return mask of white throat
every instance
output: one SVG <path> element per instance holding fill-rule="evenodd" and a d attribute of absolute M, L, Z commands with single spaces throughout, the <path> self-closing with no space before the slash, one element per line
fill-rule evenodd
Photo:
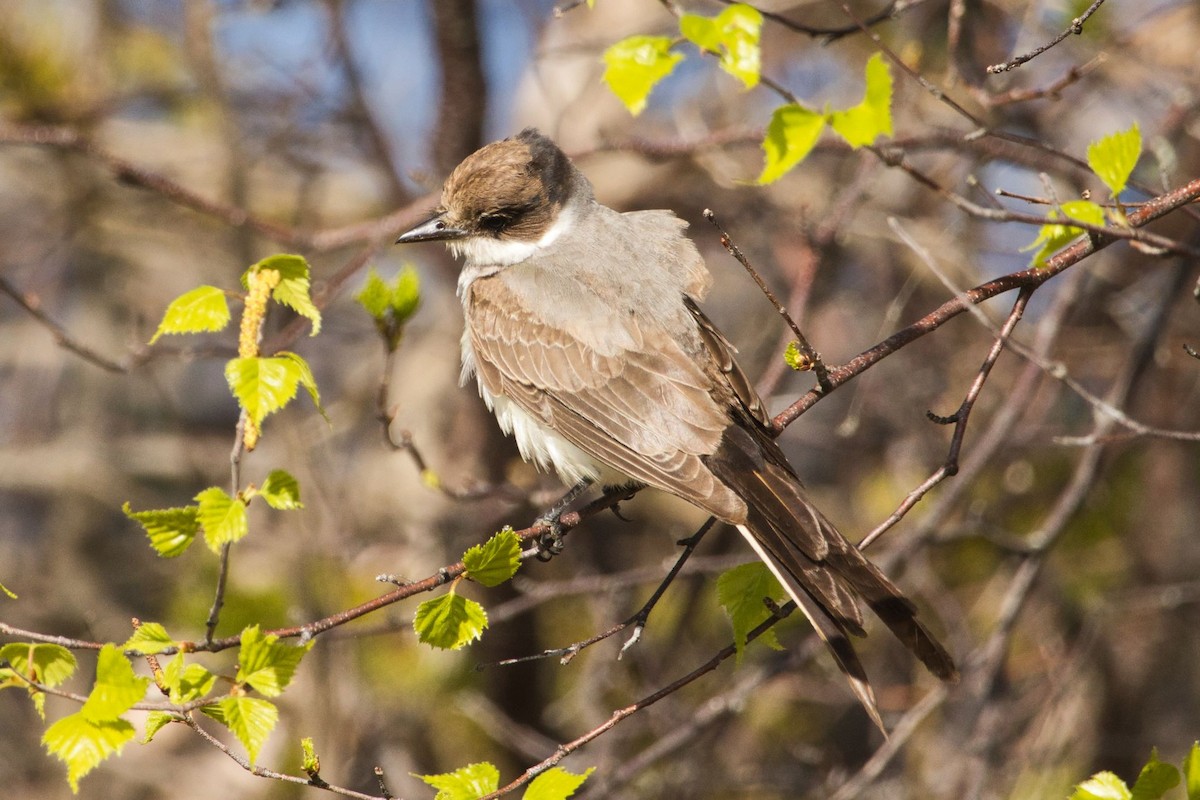
<path fill-rule="evenodd" d="M 455 257 L 463 258 L 464 265 L 459 277 L 457 290 L 460 297 L 464 296 L 466 288 L 477 278 L 493 274 L 502 268 L 525 261 L 551 245 L 574 226 L 577 212 L 570 205 L 562 209 L 554 222 L 539 239 L 531 241 L 525 240 L 504 240 L 481 236 L 473 236 L 448 242 L 448 246 Z"/>

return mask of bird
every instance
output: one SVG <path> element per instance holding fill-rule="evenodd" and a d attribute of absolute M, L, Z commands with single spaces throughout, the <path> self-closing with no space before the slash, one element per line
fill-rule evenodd
<path fill-rule="evenodd" d="M 872 721 L 886 734 L 869 680 L 850 638 L 866 635 L 859 597 L 935 676 L 952 683 L 958 674 L 950 653 L 918 618 L 916 606 L 818 510 L 780 448 L 766 408 L 735 357 L 735 349 L 699 307 L 713 280 L 682 219 L 669 210 L 618 211 L 596 201 L 590 181 L 549 137 L 530 127 L 514 136 L 485 145 L 464 159 L 448 176 L 433 215 L 397 238 L 398 243 L 442 241 L 462 264 L 457 283 L 465 320 L 461 343 L 463 385 L 475 378 L 481 397 L 525 459 L 544 471 L 555 471 L 567 485 L 648 486 L 673 494 L 737 528 L 812 624 Z"/>

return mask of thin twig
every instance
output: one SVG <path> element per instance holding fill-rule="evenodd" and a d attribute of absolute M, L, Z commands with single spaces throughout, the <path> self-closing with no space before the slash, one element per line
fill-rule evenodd
<path fill-rule="evenodd" d="M 1103 5 L 1104 0 L 1095 0 L 1083 14 L 1072 20 L 1071 25 L 1052 40 L 1027 53 L 1012 59 L 1005 63 L 988 66 L 985 71 L 989 74 L 997 74 L 1009 71 L 1022 65 L 1052 48 L 1060 43 L 1071 35 L 1081 35 L 1083 31 L 1083 23 Z"/>

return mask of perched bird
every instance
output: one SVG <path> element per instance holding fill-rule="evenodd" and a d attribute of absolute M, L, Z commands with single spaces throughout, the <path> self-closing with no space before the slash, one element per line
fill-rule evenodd
<path fill-rule="evenodd" d="M 954 681 L 957 671 L 948 652 L 917 618 L 915 606 L 817 510 L 775 441 L 766 409 L 732 354 L 735 350 L 698 307 L 712 281 L 698 250 L 684 234 L 687 224 L 668 210 L 618 212 L 595 201 L 590 182 L 549 138 L 531 128 L 514 137 L 487 145 L 466 158 L 448 177 L 435 216 L 399 237 L 398 242 L 443 241 L 464 263 L 457 283 L 466 322 L 461 341 L 463 382 L 475 375 L 480 394 L 527 461 L 557 472 L 568 484 L 597 481 L 611 486 L 646 485 L 677 495 L 738 529 L 811 621 L 874 722 L 883 729 L 869 682 L 847 635 L 864 635 L 859 596 L 936 677 Z"/>

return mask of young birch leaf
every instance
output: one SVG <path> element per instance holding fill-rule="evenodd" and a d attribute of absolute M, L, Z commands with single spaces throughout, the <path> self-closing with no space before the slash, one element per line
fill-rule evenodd
<path fill-rule="evenodd" d="M 1187 794 L 1187 800 L 1200 800 L 1200 742 L 1194 742 L 1192 747 L 1182 766 L 1185 786 Z"/>
<path fill-rule="evenodd" d="M 759 82 L 761 70 L 761 58 L 760 37 L 763 18 L 760 12 L 748 5 L 736 4 L 728 7 L 714 18 L 708 18 L 692 14 L 684 14 L 680 19 L 680 30 L 682 35 L 702 49 L 718 55 L 722 69 L 742 82 L 747 89 L 752 88 Z"/>
<path fill-rule="evenodd" d="M 49 727 L 43 735 L 42 742 L 48 752 L 66 764 L 68 771 L 68 780 L 73 792 L 78 793 L 78 780 L 111 755 L 119 753 L 123 746 L 136 735 L 133 725 L 122 719 L 98 721 L 88 720 L 81 711 L 60 719 Z"/>
<path fill-rule="evenodd" d="M 259 425 L 266 416 L 280 409 L 294 398 L 301 378 L 301 371 L 294 359 L 282 357 L 241 357 L 232 359 L 226 364 L 225 375 L 232 392 L 240 405 L 248 414 L 255 425 Z"/>
<path fill-rule="evenodd" d="M 1118 776 L 1111 772 L 1105 771 L 1097 773 L 1087 780 L 1077 785 L 1069 800 L 1131 800 L 1131 794 L 1127 786 Z"/>
<path fill-rule="evenodd" d="M 250 686 L 269 697 L 279 696 L 291 681 L 302 658 L 314 644 L 312 640 L 302 645 L 292 645 L 280 642 L 279 637 L 273 634 L 263 634 L 258 625 L 246 628 L 242 633 L 236 681 Z"/>
<path fill-rule="evenodd" d="M 149 343 L 154 344 L 163 334 L 176 334 L 219 331 L 229 323 L 231 316 L 225 293 L 221 288 L 205 285 L 185 293 L 170 303 L 159 326 Z"/>
<path fill-rule="evenodd" d="M 499 770 L 494 766 L 486 761 L 465 766 L 451 773 L 428 775 L 413 775 L 439 791 L 433 800 L 476 800 L 499 789 Z"/>
<path fill-rule="evenodd" d="M 521 545 L 519 538 L 510 526 L 505 528 L 490 538 L 486 543 L 469 548 L 463 556 L 463 561 L 466 568 L 468 577 L 488 587 L 494 587 L 510 579 L 520 566 Z"/>
<path fill-rule="evenodd" d="M 594 767 L 589 768 L 580 776 L 558 767 L 554 767 L 541 774 L 531 782 L 521 800 L 564 800 L 572 796 L 576 791 L 594 771 Z"/>
<path fill-rule="evenodd" d="M 1068 224 L 1053 223 L 1042 226 L 1036 240 L 1022 249 L 1022 253 L 1037 248 L 1030 266 L 1043 266 L 1049 257 L 1084 233 L 1083 229 Z M 1104 211 L 1102 207 L 1093 202 L 1084 200 L 1075 200 L 1061 204 L 1061 209 L 1052 209 L 1047 216 L 1055 219 L 1066 218 L 1078 220 L 1092 225 L 1103 226 L 1105 222 Z"/>
<path fill-rule="evenodd" d="M 1 593 L 9 598 L 14 600 L 19 597 L 0 582 L 0 593 Z"/>
<path fill-rule="evenodd" d="M 122 507 L 123 514 L 143 527 L 153 549 L 162 557 L 178 557 L 190 547 L 200 529 L 199 510 L 196 506 L 134 512 L 127 501 Z"/>
<path fill-rule="evenodd" d="M 487 626 L 487 616 L 482 606 L 451 591 L 445 595 L 422 602 L 419 606 L 414 617 L 413 626 L 420 642 L 441 649 L 459 649 L 480 637 Z"/>
<path fill-rule="evenodd" d="M 313 302 L 310 293 L 310 269 L 308 263 L 302 256 L 290 254 L 277 254 L 268 257 L 253 265 L 248 271 L 271 269 L 280 273 L 280 282 L 272 291 L 272 298 L 276 301 L 308 319 L 312 324 L 310 335 L 315 336 L 321 331 L 321 314 Z"/>
<path fill-rule="evenodd" d="M 205 542 L 214 553 L 219 553 L 223 544 L 235 542 L 244 537 L 248 531 L 248 524 L 245 504 L 240 499 L 232 497 L 218 487 L 211 487 L 204 490 L 194 498 L 199 503 L 198 517 L 204 532 Z"/>
<path fill-rule="evenodd" d="M 321 404 L 319 391 L 311 368 L 305 359 L 297 354 L 289 351 L 279 351 L 277 358 L 289 361 L 293 364 L 297 372 L 299 385 L 303 387 L 309 394 L 314 405 L 325 421 L 329 423 L 329 418 Z"/>
<path fill-rule="evenodd" d="M 1152 750 L 1151 756 L 1142 769 L 1131 791 L 1131 800 L 1160 800 L 1171 789 L 1180 784 L 1180 777 L 1178 769 L 1171 764 L 1159 761 L 1156 750 Z"/>
<path fill-rule="evenodd" d="M 816 143 L 825 124 L 824 116 L 797 104 L 787 104 L 776 109 L 769 123 L 762 147 L 765 155 L 764 167 L 756 182 L 760 185 L 772 183 L 798 164 L 809 154 Z"/>
<path fill-rule="evenodd" d="M 135 651 L 142 655 L 151 655 L 161 653 L 166 649 L 178 647 L 178 643 L 172 640 L 162 624 L 154 622 L 147 622 L 139 626 L 125 643 L 120 646 L 123 651 Z"/>
<path fill-rule="evenodd" d="M 386 282 L 372 266 L 368 271 L 366 279 L 361 289 L 352 297 L 370 316 L 379 321 L 383 321 L 386 317 L 391 305 L 391 292 Z"/>
<path fill-rule="evenodd" d="M 391 288 L 390 297 L 390 306 L 397 323 L 403 324 L 415 313 L 420 303 L 420 280 L 418 272 L 411 265 L 406 265 L 399 272 Z"/>
<path fill-rule="evenodd" d="M 784 596 L 783 588 L 762 562 L 752 562 L 735 567 L 721 574 L 717 581 L 718 599 L 729 617 L 734 630 L 734 640 L 738 661 L 742 657 L 748 633 L 768 618 L 770 614 L 763 598 L 779 599 Z M 758 638 L 774 650 L 782 649 L 773 629 L 769 629 Z"/>
<path fill-rule="evenodd" d="M 177 704 L 184 704 L 200 699 L 211 691 L 217 676 L 210 672 L 200 664 L 185 664 L 184 653 L 179 651 L 163 670 L 163 682 L 167 686 L 170 701 Z"/>
<path fill-rule="evenodd" d="M 829 114 L 829 122 L 832 128 L 854 148 L 871 144 L 881 135 L 890 136 L 893 131 L 891 108 L 893 82 L 889 70 L 880 53 L 876 53 L 869 59 L 865 69 L 865 99 L 856 106 L 840 111 L 834 111 Z"/>
<path fill-rule="evenodd" d="M 183 721 L 183 717 L 168 711 L 152 711 L 147 714 L 145 722 L 145 728 L 141 743 L 145 744 L 150 743 L 157 732 L 171 722 L 179 722 Z"/>
<path fill-rule="evenodd" d="M 130 663 L 116 645 L 110 643 L 103 646 L 98 656 L 96 681 L 90 694 L 79 712 L 85 718 L 94 722 L 100 722 L 116 720 L 144 697 L 151 678 L 136 676 Z"/>
<path fill-rule="evenodd" d="M 1142 142 L 1139 126 L 1135 122 L 1128 130 L 1112 134 L 1090 143 L 1087 149 L 1087 158 L 1090 168 L 1108 187 L 1115 199 L 1124 188 L 1141 154 Z"/>
<path fill-rule="evenodd" d="M 289 473 L 281 469 L 277 469 L 270 472 L 258 492 L 271 507 L 280 510 L 292 510 L 304 508 L 300 498 L 300 492 L 297 480 Z"/>
<path fill-rule="evenodd" d="M 635 35 L 618 42 L 606 49 L 603 58 L 606 66 L 603 78 L 613 92 L 634 116 L 639 115 L 646 105 L 648 96 L 655 85 L 671 73 L 684 55 L 670 51 L 672 40 L 664 36 Z"/>
<path fill-rule="evenodd" d="M 24 688 L 28 693 L 39 716 L 44 720 L 45 693 L 30 685 L 30 681 L 48 687 L 55 687 L 66 681 L 75 672 L 76 660 L 72 653 L 64 647 L 52 644 L 10 643 L 0 647 L 0 661 L 7 661 L 11 667 L 0 669 L 0 688 Z"/>
<path fill-rule="evenodd" d="M 266 700 L 244 696 L 235 696 L 221 699 L 215 703 L 202 706 L 200 711 L 228 728 L 238 739 L 246 750 L 252 764 L 256 761 L 264 743 L 277 724 L 278 718 L 278 710 L 275 705 Z"/>

